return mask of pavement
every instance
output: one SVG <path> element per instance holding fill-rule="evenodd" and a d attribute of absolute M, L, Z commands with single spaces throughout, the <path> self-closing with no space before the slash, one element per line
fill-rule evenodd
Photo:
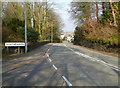
<path fill-rule="evenodd" d="M 35 50 L 23 55 L 15 56 L 8 58 L 11 60 L 3 60 L 2 71 L 2 78 L 3 82 L 2 85 L 5 86 L 94 86 L 98 87 L 103 86 L 118 86 L 118 79 L 120 70 L 118 67 L 118 57 L 107 55 L 94 51 L 93 51 L 73 45 L 72 43 L 64 42 L 62 43 L 57 43 L 44 45 L 43 47 L 38 48 Z"/>

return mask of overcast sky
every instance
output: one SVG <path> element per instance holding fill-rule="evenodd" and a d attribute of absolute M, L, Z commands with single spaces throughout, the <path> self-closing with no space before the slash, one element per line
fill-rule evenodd
<path fill-rule="evenodd" d="M 62 20 L 62 22 L 64 25 L 62 29 L 64 32 L 74 32 L 74 30 L 76 26 L 73 19 L 72 20 L 71 13 L 67 12 L 70 10 L 70 4 L 72 0 L 68 0 L 70 1 L 60 2 L 55 2 L 54 0 L 54 4 L 53 7 L 55 12 L 59 15 L 60 15 L 60 16 Z"/>

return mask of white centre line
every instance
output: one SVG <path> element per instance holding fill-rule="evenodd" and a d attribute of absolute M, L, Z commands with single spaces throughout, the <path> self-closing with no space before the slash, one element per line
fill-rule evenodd
<path fill-rule="evenodd" d="M 52 65 L 55 69 L 55 70 L 59 69 L 54 65 Z"/>
<path fill-rule="evenodd" d="M 86 58 L 88 58 L 93 61 L 99 62 L 99 63 L 111 68 L 116 70 L 119 71 L 120 71 L 120 67 L 119 69 L 118 67 L 111 64 L 105 62 L 101 60 L 99 60 L 95 58 L 89 56 L 79 52 L 77 52 L 72 49 L 67 47 L 68 49 L 72 51 L 78 55 L 82 56 Z M 68 46 L 66 45 L 64 44 L 64 46 Z"/>
<path fill-rule="evenodd" d="M 52 62 L 52 61 L 49 57 L 49 61 Z"/>
<path fill-rule="evenodd" d="M 49 56 L 47 52 L 46 54 L 49 59 Z"/>
<path fill-rule="evenodd" d="M 62 76 L 63 80 L 64 79 L 68 86 L 72 86 L 72 85 L 67 79 L 65 76 Z"/>
<path fill-rule="evenodd" d="M 46 53 L 48 53 L 51 47 L 54 47 L 51 45 L 48 49 Z"/>

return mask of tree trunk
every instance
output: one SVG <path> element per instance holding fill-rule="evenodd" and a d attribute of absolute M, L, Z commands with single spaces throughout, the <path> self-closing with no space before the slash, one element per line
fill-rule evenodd
<path fill-rule="evenodd" d="M 39 26 L 40 33 L 41 38 L 40 36 L 41 41 L 42 39 L 42 32 L 43 28 L 42 25 L 43 13 L 42 15 L 43 11 L 43 2 L 41 2 L 40 5 L 40 22 L 39 20 L 40 24 L 39 23 L 40 27 Z"/>
<path fill-rule="evenodd" d="M 94 3 L 96 4 L 96 11 L 97 23 L 99 20 L 98 12 L 99 12 L 98 2 Z"/>
<path fill-rule="evenodd" d="M 114 26 L 117 26 L 116 18 L 113 6 L 112 7 L 112 2 L 113 1 L 109 0 L 111 9 L 112 10 L 112 14 L 114 23 Z"/>

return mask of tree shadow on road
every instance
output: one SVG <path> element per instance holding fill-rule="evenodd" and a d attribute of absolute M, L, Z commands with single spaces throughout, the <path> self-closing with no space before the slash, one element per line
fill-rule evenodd
<path fill-rule="evenodd" d="M 36 84 L 38 85 L 40 83 L 44 85 L 45 85 L 45 84 L 47 81 L 49 76 L 47 72 L 51 71 L 50 68 L 51 70 L 51 65 L 47 63 L 47 62 L 46 58 L 43 58 L 42 61 L 39 61 L 39 60 L 33 63 L 33 65 L 29 66 L 31 65 L 26 65 L 26 68 L 25 65 L 23 65 L 17 68 L 12 69 L 11 72 L 9 72 L 3 73 L 3 85 L 8 86 L 6 85 L 13 86 L 34 86 Z M 34 64 L 37 63 L 36 65 Z M 12 71 L 13 69 L 13 73 Z"/>

